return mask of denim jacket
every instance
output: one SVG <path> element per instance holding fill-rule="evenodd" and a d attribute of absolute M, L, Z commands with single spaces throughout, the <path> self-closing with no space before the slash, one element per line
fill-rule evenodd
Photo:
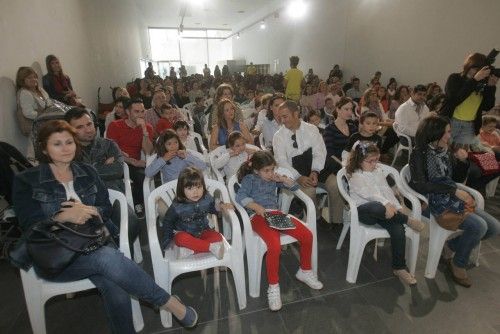
<path fill-rule="evenodd" d="M 256 174 L 248 174 L 242 179 L 240 187 L 236 195 L 236 201 L 245 207 L 249 215 L 254 214 L 253 210 L 246 208 L 247 205 L 254 202 L 260 205 L 266 209 L 278 209 L 278 201 L 277 188 L 285 188 L 295 192 L 299 187 L 296 182 L 292 187 L 288 187 L 282 183 L 273 181 L 266 181 Z"/>
<path fill-rule="evenodd" d="M 60 182 L 56 180 L 48 164 L 43 163 L 38 166 L 26 170 L 16 175 L 13 186 L 13 206 L 20 225 L 23 229 L 27 229 L 34 223 L 51 218 L 61 207 L 61 203 L 67 200 L 65 188 Z M 113 224 L 109 220 L 111 212 L 111 206 L 107 189 L 99 177 L 95 169 L 90 165 L 78 162 L 72 162 L 71 167 L 73 175 L 73 183 L 75 191 L 79 197 L 83 204 L 93 206 L 97 208 L 103 220 L 112 234 L 116 234 L 116 229 L 112 229 Z"/>
<path fill-rule="evenodd" d="M 214 198 L 210 194 L 206 193 L 201 199 L 196 202 L 181 202 L 174 200 L 168 209 L 163 220 L 163 233 L 162 248 L 166 248 L 168 244 L 173 237 L 175 231 L 182 231 L 187 232 L 196 237 L 199 237 L 203 231 L 210 229 L 207 215 L 210 213 L 216 215 L 217 211 Z"/>

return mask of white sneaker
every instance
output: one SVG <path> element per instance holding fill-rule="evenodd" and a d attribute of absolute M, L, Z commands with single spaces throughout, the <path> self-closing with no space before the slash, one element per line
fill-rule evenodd
<path fill-rule="evenodd" d="M 269 285 L 267 292 L 268 300 L 269 307 L 271 311 L 277 311 L 281 309 L 282 305 L 280 293 L 280 289 L 279 284 L 275 284 L 273 285 Z"/>
<path fill-rule="evenodd" d="M 177 259 L 181 259 L 186 258 L 195 253 L 194 252 L 194 251 L 188 248 L 184 247 L 177 247 L 178 251 L 177 255 Z"/>
<path fill-rule="evenodd" d="M 323 289 L 323 285 L 317 278 L 314 274 L 312 270 L 309 270 L 305 271 L 301 269 L 299 269 L 296 274 L 295 277 L 300 281 L 304 283 L 310 287 L 311 288 L 317 290 Z"/>
<path fill-rule="evenodd" d="M 219 260 L 223 259 L 225 250 L 223 242 L 218 242 L 214 243 L 211 243 L 209 247 L 209 251 Z"/>

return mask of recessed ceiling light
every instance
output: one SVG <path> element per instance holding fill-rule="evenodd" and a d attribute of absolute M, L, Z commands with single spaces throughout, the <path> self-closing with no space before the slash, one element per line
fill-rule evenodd
<path fill-rule="evenodd" d="M 226 26 L 229 24 L 225 23 L 221 25 Z"/>
<path fill-rule="evenodd" d="M 240 10 L 236 12 L 238 13 L 242 14 L 240 13 L 245 13 L 245 11 L 244 10 Z"/>

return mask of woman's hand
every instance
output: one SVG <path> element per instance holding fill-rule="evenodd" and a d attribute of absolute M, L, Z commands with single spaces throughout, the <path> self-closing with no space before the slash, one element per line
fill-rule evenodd
<path fill-rule="evenodd" d="M 186 159 L 187 155 L 187 152 L 184 150 L 178 150 L 177 152 L 177 156 L 182 159 Z"/>
<path fill-rule="evenodd" d="M 467 192 L 461 189 L 456 188 L 455 196 L 461 200 L 467 205 L 472 207 L 475 206 L 475 202 L 471 195 Z"/>
<path fill-rule="evenodd" d="M 54 217 L 55 220 L 59 222 L 70 222 L 76 224 L 83 224 L 87 222 L 91 217 L 100 215 L 99 214 L 96 208 L 92 206 L 88 206 L 80 202 L 68 201 L 61 203 L 61 212 Z"/>
<path fill-rule="evenodd" d="M 238 154 L 235 150 L 231 149 L 229 149 L 228 152 L 230 157 L 233 157 L 238 155 Z"/>
<path fill-rule="evenodd" d="M 393 217 L 396 214 L 397 210 L 392 204 L 389 203 L 385 205 L 386 210 L 385 215 L 386 218 L 389 219 Z"/>
<path fill-rule="evenodd" d="M 462 148 L 459 148 L 454 154 L 454 156 L 458 159 L 463 162 L 467 160 L 468 156 L 468 154 L 466 150 Z"/>
<path fill-rule="evenodd" d="M 485 66 L 479 70 L 474 76 L 474 80 L 479 81 L 480 81 L 488 77 L 489 76 L 491 71 L 489 66 Z"/>

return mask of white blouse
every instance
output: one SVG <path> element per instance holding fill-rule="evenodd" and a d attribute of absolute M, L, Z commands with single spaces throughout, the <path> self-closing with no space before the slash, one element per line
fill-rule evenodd
<path fill-rule="evenodd" d="M 393 205 L 398 210 L 402 208 L 394 193 L 388 184 L 382 169 L 377 166 L 374 171 L 370 172 L 359 170 L 353 173 L 349 181 L 350 196 L 353 199 L 357 206 L 374 201 L 382 203 L 384 206 L 389 203 Z"/>

